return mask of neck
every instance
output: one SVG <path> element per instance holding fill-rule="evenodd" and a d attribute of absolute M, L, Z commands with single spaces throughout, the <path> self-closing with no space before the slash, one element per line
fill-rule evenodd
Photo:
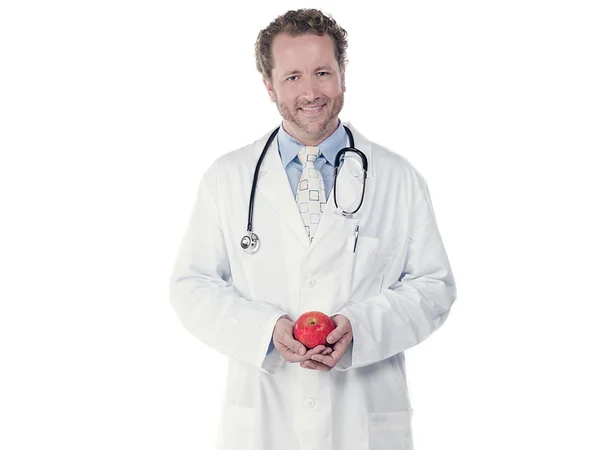
<path fill-rule="evenodd" d="M 322 134 L 313 137 L 299 132 L 292 124 L 284 120 L 283 125 L 284 130 L 302 144 L 306 146 L 317 146 L 324 141 L 336 131 L 338 127 L 339 123 L 339 119 L 336 118 L 336 120 L 332 122 L 332 126 Z"/>

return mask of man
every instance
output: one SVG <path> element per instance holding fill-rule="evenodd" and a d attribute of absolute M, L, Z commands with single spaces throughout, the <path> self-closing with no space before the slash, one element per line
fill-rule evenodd
<path fill-rule="evenodd" d="M 337 194 L 333 196 L 333 167 L 338 150 L 348 146 L 349 135 L 338 117 L 344 102 L 347 34 L 333 19 L 314 9 L 287 12 L 260 32 L 256 43 L 256 63 L 267 91 L 284 119 L 271 144 L 266 145 L 271 132 L 248 146 L 221 156 L 207 171 L 200 182 L 196 203 L 171 276 L 171 301 L 184 326 L 206 344 L 229 357 L 227 386 L 219 438 L 219 450 L 386 450 L 412 449 L 411 416 L 403 352 L 426 339 L 445 322 L 456 296 L 455 282 L 437 226 L 425 179 L 404 158 L 372 142 L 348 125 L 357 149 L 364 152 L 368 164 L 365 178 L 350 175 L 351 159 L 344 160 L 338 178 Z M 328 344 L 309 349 L 293 338 L 293 321 L 304 312 L 316 310 L 329 314 L 337 327 L 328 335 Z M 251 230 L 261 237 L 256 253 L 244 251 L 239 243 L 247 224 L 254 173 L 264 146 L 267 150 L 258 170 Z M 339 209 L 349 205 L 361 207 L 353 216 L 342 216 Z"/>

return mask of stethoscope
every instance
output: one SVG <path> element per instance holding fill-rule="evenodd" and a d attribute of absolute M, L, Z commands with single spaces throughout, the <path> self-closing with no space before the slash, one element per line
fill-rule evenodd
<path fill-rule="evenodd" d="M 249 254 L 255 254 L 260 245 L 260 241 L 258 237 L 252 230 L 252 224 L 254 200 L 260 166 L 273 140 L 277 134 L 279 126 L 271 134 L 266 143 L 259 158 L 255 169 L 250 197 L 247 232 L 242 238 L 240 244 L 243 250 Z M 342 209 L 341 212 L 344 217 L 352 217 L 360 208 L 364 199 L 368 162 L 364 153 L 354 147 L 354 140 L 353 135 L 349 128 L 344 126 L 346 132 L 349 138 L 349 146 L 342 149 L 337 153 L 334 168 L 334 183 L 333 190 L 336 209 L 339 209 L 337 201 L 337 177 L 340 167 L 340 162 L 346 152 L 353 152 L 359 155 L 361 159 L 363 170 L 363 185 L 361 199 L 357 208 L 351 212 L 347 212 Z"/>

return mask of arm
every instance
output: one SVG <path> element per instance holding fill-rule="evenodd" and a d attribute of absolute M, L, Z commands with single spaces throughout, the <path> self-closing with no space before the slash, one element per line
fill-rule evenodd
<path fill-rule="evenodd" d="M 345 303 L 337 313 L 343 315 L 349 319 L 352 326 L 353 342 L 335 368 L 341 371 L 376 363 L 390 357 L 422 342 L 446 322 L 451 307 L 456 298 L 456 289 L 455 282 L 437 225 L 428 189 L 425 181 L 421 180 L 421 188 L 411 208 L 410 227 L 408 231 L 407 253 L 402 273 L 394 283 L 378 295 L 361 301 L 352 301 Z"/>
<path fill-rule="evenodd" d="M 242 297 L 231 283 L 230 265 L 220 220 L 219 211 L 213 195 L 215 183 L 210 183 L 210 171 L 200 183 L 194 208 L 174 265 L 170 279 L 170 300 L 175 311 L 185 328 L 208 346 L 230 357 L 259 368 L 264 372 L 271 373 L 273 369 L 284 361 L 279 352 L 267 352 L 276 322 L 285 312 L 266 302 L 252 301 Z"/>

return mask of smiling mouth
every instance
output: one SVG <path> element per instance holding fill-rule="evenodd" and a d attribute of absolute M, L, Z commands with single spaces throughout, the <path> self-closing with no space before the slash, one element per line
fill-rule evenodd
<path fill-rule="evenodd" d="M 307 112 L 317 112 L 322 110 L 325 105 L 325 104 L 321 105 L 308 107 L 304 107 L 298 108 L 301 110 Z"/>

